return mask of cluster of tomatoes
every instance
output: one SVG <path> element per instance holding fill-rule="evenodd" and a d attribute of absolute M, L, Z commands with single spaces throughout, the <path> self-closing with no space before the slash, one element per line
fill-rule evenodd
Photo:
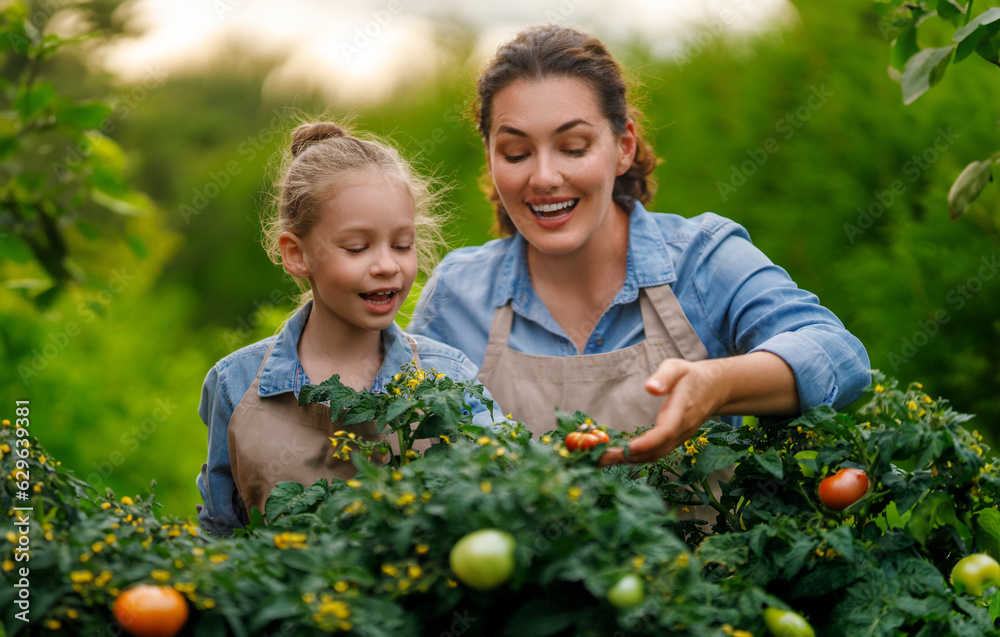
<path fill-rule="evenodd" d="M 577 430 L 570 433 L 566 436 L 565 443 L 567 449 L 572 452 L 577 451 L 588 451 L 602 443 L 610 443 L 610 438 L 606 431 L 591 424 L 584 423 L 580 425 Z"/>

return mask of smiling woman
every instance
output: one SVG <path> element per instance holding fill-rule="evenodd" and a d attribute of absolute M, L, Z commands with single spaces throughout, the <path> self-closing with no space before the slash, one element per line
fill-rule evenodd
<path fill-rule="evenodd" d="M 645 211 L 655 185 L 648 179 L 655 165 L 654 153 L 643 138 L 618 65 L 598 38 L 570 28 L 551 25 L 527 29 L 500 47 L 479 78 L 475 117 L 487 152 L 489 196 L 495 205 L 499 231 L 511 235 L 479 247 L 458 249 L 444 259 L 421 295 L 409 330 L 439 339 L 462 350 L 481 366 L 479 378 L 505 407 L 537 434 L 555 428 L 555 409 L 584 411 L 601 423 L 627 432 L 652 424 L 653 428 L 629 443 L 627 462 L 643 462 L 659 458 L 686 440 L 710 417 L 794 413 L 823 403 L 841 408 L 856 399 L 869 381 L 866 349 L 814 295 L 798 288 L 785 272 L 752 245 L 744 228 L 711 212 L 690 218 Z M 602 459 L 608 463 L 627 461 L 621 450 L 609 450 Z"/>

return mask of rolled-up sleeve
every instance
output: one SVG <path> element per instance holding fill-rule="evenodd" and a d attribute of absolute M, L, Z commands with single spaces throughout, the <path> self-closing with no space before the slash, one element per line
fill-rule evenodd
<path fill-rule="evenodd" d="M 238 497 L 235 483 L 231 471 L 228 446 L 228 426 L 234 407 L 218 367 L 214 367 L 208 372 L 202 388 L 199 415 L 208 428 L 208 451 L 207 462 L 203 464 L 196 481 L 204 503 L 198 512 L 198 521 L 205 530 L 215 535 L 231 535 L 234 528 L 243 527 L 233 506 L 234 498 Z"/>
<path fill-rule="evenodd" d="M 858 398 L 870 383 L 870 362 L 864 346 L 814 294 L 798 287 L 785 270 L 774 264 L 751 243 L 745 230 L 737 224 L 728 221 L 709 232 L 702 233 L 694 240 L 701 243 L 693 253 L 701 260 L 694 280 L 700 307 L 707 317 L 714 336 L 722 342 L 730 355 L 767 351 L 781 357 L 794 372 L 802 411 L 822 404 L 842 409 Z"/>

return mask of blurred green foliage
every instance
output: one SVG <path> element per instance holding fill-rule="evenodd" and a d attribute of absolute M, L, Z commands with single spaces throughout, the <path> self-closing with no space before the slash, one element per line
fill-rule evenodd
<path fill-rule="evenodd" d="M 468 114 L 476 68 L 470 60 L 474 37 L 457 26 L 441 24 L 442 62 L 433 80 L 400 84 L 391 98 L 376 104 L 353 103 L 303 91 L 280 95 L 262 88 L 279 61 L 235 43 L 214 68 L 168 76 L 155 67 L 136 84 L 121 84 L 87 63 L 88 46 L 117 36 L 111 6 L 92 5 L 94 36 L 58 52 L 36 74 L 67 99 L 107 104 L 111 109 L 95 129 L 122 150 L 116 162 L 124 185 L 152 201 L 141 214 L 122 216 L 85 205 L 62 228 L 69 256 L 81 274 L 42 307 L 34 290 L 15 282 L 53 279 L 27 252 L 1 244 L 0 268 L 0 415 L 18 399 L 31 399 L 34 433 L 81 478 L 122 495 L 139 492 L 153 478 L 168 514 L 191 515 L 200 499 L 193 481 L 206 454 L 206 431 L 197 414 L 202 379 L 214 362 L 236 349 L 272 333 L 293 305 L 296 288 L 260 249 L 260 223 L 286 133 L 303 117 L 353 118 L 354 126 L 387 137 L 449 187 L 445 195 L 453 247 L 489 240 L 493 214 L 478 185 L 485 158 Z M 633 78 L 645 129 L 663 163 L 655 171 L 660 188 L 649 209 L 689 216 L 712 210 L 745 225 L 757 245 L 805 288 L 815 292 L 867 346 L 873 366 L 905 382 L 920 381 L 931 396 L 944 396 L 960 411 L 979 415 L 972 423 L 995 448 L 1000 429 L 1000 320 L 995 299 L 1000 288 L 1000 194 L 988 187 L 958 223 L 948 220 L 947 190 L 963 166 L 996 150 L 997 70 L 985 64 L 957 66 L 920 100 L 906 106 L 888 72 L 891 38 L 870 0 L 852 0 L 833 7 L 799 1 L 795 22 L 749 41 L 735 41 L 709 28 L 682 61 L 656 59 L 641 44 L 608 42 Z M 0 134 L 12 119 L 24 60 L 5 41 L 1 61 Z M 39 140 L 21 148 L 33 152 L 56 152 Z M 598 33 L 601 25 L 579 25 Z"/>

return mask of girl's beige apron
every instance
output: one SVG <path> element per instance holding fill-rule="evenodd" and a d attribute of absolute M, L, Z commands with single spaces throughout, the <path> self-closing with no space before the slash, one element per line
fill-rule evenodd
<path fill-rule="evenodd" d="M 332 457 L 331 436 L 342 427 L 331 421 L 329 404 L 310 403 L 300 407 L 294 393 L 288 392 L 264 398 L 259 395 L 260 376 L 273 346 L 272 342 L 265 355 L 254 381 L 247 390 L 232 414 L 228 429 L 228 440 L 231 471 L 245 511 L 235 507 L 242 518 L 252 506 L 264 512 L 267 497 L 279 481 L 294 481 L 309 486 L 321 477 L 349 479 L 358 472 L 352 462 Z M 362 440 L 375 441 L 382 439 L 383 435 L 376 433 L 376 423 L 373 421 L 349 427 Z M 415 365 L 420 366 L 416 342 L 409 338 Z"/>
<path fill-rule="evenodd" d="M 598 354 L 558 357 L 534 355 L 516 351 L 507 347 L 514 314 L 510 302 L 496 310 L 491 324 L 484 361 L 478 378 L 489 390 L 499 405 L 516 419 L 522 421 L 537 436 L 556 427 L 555 407 L 571 413 L 579 410 L 591 416 L 597 423 L 628 433 L 653 423 L 663 401 L 662 397 L 650 395 L 645 389 L 645 380 L 655 372 L 661 362 L 671 357 L 694 361 L 708 358 L 707 350 L 687 319 L 669 284 L 640 289 L 639 298 L 646 340 L 621 350 Z"/>

